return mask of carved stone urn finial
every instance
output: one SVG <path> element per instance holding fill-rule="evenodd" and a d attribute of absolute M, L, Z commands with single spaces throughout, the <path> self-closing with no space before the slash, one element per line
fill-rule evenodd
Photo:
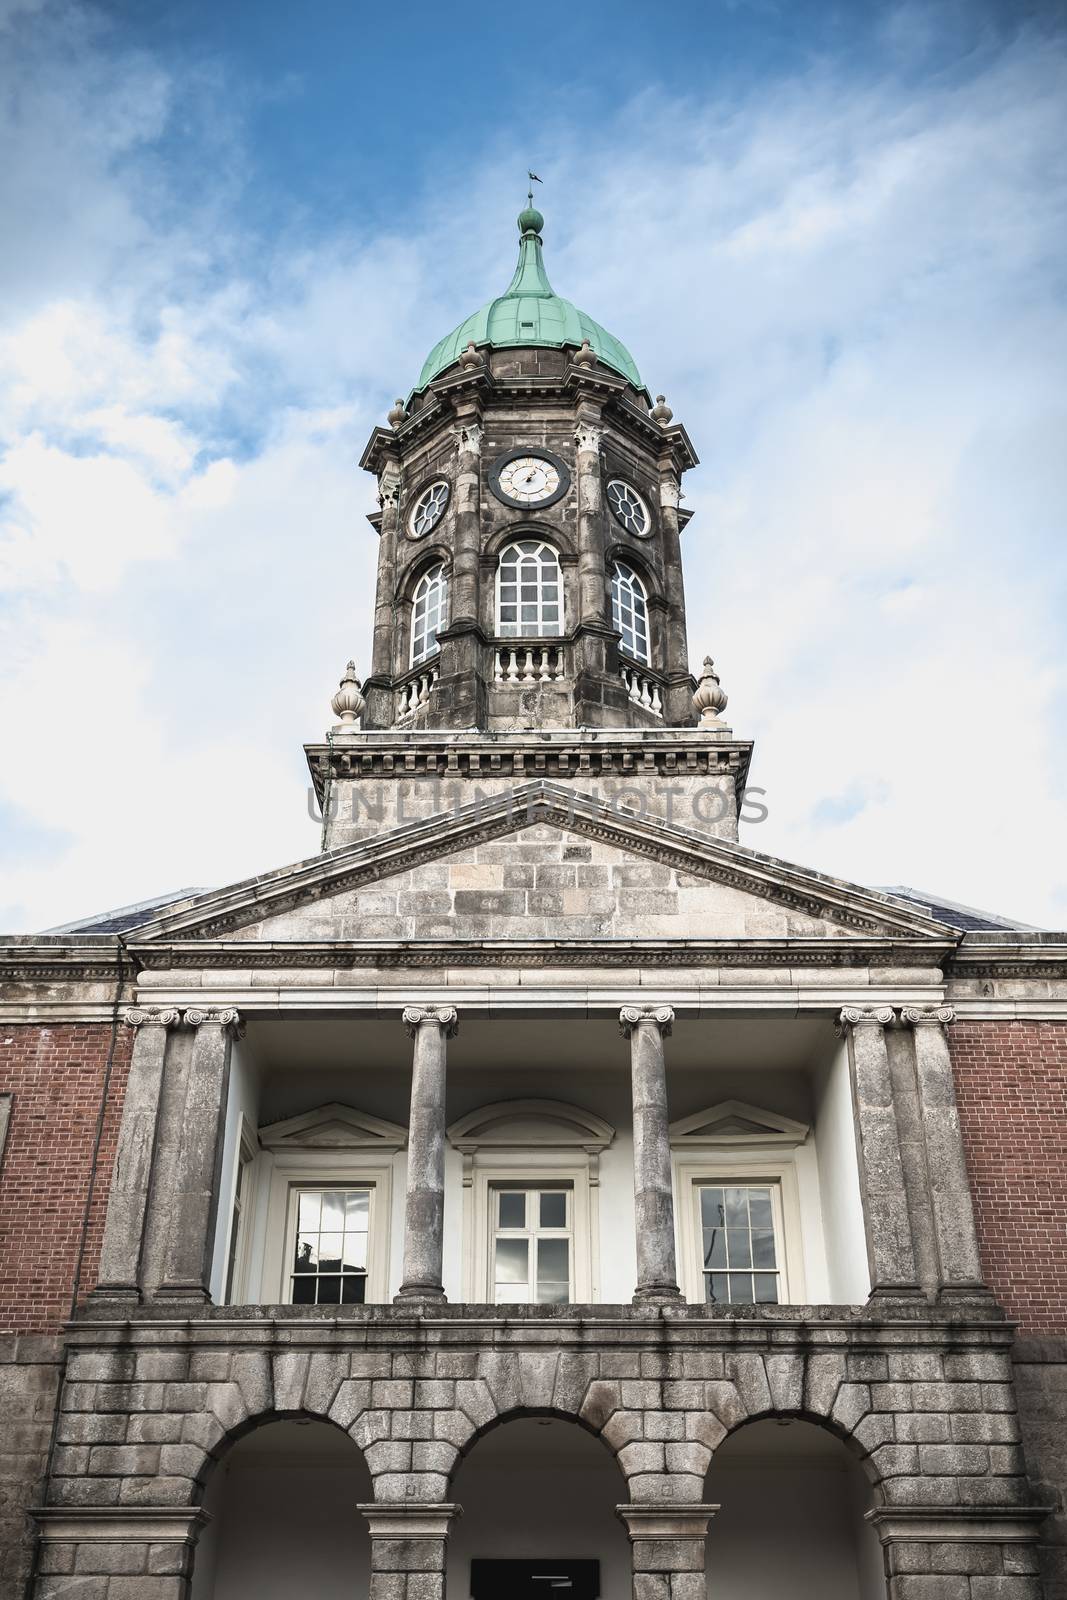
<path fill-rule="evenodd" d="M 585 339 L 573 359 L 576 366 L 591 367 L 596 364 L 597 357 L 590 344 L 589 340 Z"/>
<path fill-rule="evenodd" d="M 666 403 L 665 396 L 661 394 L 656 396 L 656 404 L 651 408 L 650 415 L 653 420 L 665 427 L 673 419 L 673 412 L 670 406 Z"/>
<path fill-rule="evenodd" d="M 402 398 L 398 397 L 387 415 L 387 419 L 393 429 L 398 429 L 406 417 L 406 408 Z"/>
<path fill-rule="evenodd" d="M 725 726 L 719 714 L 725 709 L 728 698 L 721 686 L 718 674 L 714 671 L 714 662 L 710 656 L 705 656 L 703 666 L 703 671 L 693 696 L 693 704 L 699 714 L 699 723 L 700 727 L 721 728 Z"/>
<path fill-rule="evenodd" d="M 355 673 L 354 661 L 350 660 L 338 688 L 331 701 L 331 708 L 340 720 L 333 732 L 343 735 L 356 733 L 357 723 L 365 708 L 366 703 L 361 691 L 360 682 Z"/>
<path fill-rule="evenodd" d="M 477 349 L 473 341 L 469 341 L 459 357 L 459 365 L 466 369 L 476 369 L 484 366 L 484 359 Z"/>

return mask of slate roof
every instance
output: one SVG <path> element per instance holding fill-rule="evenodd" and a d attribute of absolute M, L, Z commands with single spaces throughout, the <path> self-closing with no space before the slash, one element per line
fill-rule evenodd
<path fill-rule="evenodd" d="M 47 934 L 78 933 L 112 934 L 125 932 L 151 921 L 161 909 L 210 892 L 206 887 L 188 887 L 147 900 L 96 914 L 82 920 L 41 931 Z"/>
<path fill-rule="evenodd" d="M 907 886 L 881 886 L 879 891 L 908 901 L 923 909 L 936 920 L 965 932 L 980 931 L 1006 931 L 1035 932 L 1039 930 L 1030 925 L 965 905 Z"/>

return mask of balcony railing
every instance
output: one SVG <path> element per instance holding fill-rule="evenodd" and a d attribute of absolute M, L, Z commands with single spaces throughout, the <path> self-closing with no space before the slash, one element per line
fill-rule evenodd
<path fill-rule="evenodd" d="M 426 706 L 432 690 L 440 675 L 438 661 L 434 660 L 423 664 L 398 687 L 396 707 L 396 726 L 401 727 L 411 722 L 419 711 Z"/>
<path fill-rule="evenodd" d="M 520 643 L 513 645 L 501 644 L 494 647 L 494 681 L 503 684 L 526 686 L 556 681 L 564 677 L 564 653 L 562 644 L 542 644 L 526 645 Z"/>
<path fill-rule="evenodd" d="M 633 663 L 625 662 L 620 666 L 620 675 L 631 702 L 648 710 L 653 714 L 662 717 L 663 709 L 660 682 L 645 669 Z"/>

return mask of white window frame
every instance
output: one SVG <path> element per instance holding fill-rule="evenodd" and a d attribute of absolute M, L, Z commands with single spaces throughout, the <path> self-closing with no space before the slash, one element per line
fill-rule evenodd
<path fill-rule="evenodd" d="M 423 572 L 413 590 L 410 629 L 410 666 L 414 667 L 430 660 L 440 652 L 436 634 L 447 625 L 448 611 L 448 577 L 443 561 L 437 561 Z M 417 651 L 417 641 L 421 630 L 424 641 L 433 633 L 433 644 Z M 431 608 L 430 597 L 435 586 L 439 594 Z M 430 618 L 436 616 L 431 628 Z M 423 609 L 420 618 L 420 604 Z"/>
<path fill-rule="evenodd" d="M 611 582 L 612 624 L 621 634 L 620 648 L 629 659 L 638 664 L 647 666 L 651 664 L 651 638 L 647 587 L 635 568 L 627 562 L 615 560 L 612 565 Z M 624 591 L 629 595 L 632 624 L 625 623 L 619 591 Z M 643 654 L 639 649 L 639 633 L 636 625 L 639 618 L 643 623 Z"/>
<path fill-rule="evenodd" d="M 767 1187 L 771 1190 L 779 1280 L 779 1304 L 805 1304 L 805 1279 L 799 1191 L 795 1161 L 773 1150 L 739 1152 L 724 1150 L 720 1153 L 709 1152 L 677 1154 L 673 1161 L 677 1214 L 678 1253 L 683 1292 L 688 1303 L 705 1304 L 705 1294 L 699 1189 L 703 1186 Z"/>
<path fill-rule="evenodd" d="M 557 1177 L 535 1181 L 523 1176 L 490 1182 L 486 1193 L 488 1257 L 486 1264 L 487 1289 L 495 1304 L 503 1306 L 517 1304 L 557 1304 L 561 1302 L 539 1302 L 534 1299 L 521 1302 L 496 1300 L 497 1276 L 495 1270 L 496 1245 L 500 1238 L 524 1238 L 533 1246 L 528 1255 L 528 1284 L 535 1290 L 537 1281 L 535 1264 L 541 1239 L 566 1239 L 569 1245 L 568 1300 L 562 1303 L 571 1304 L 577 1303 L 575 1255 L 575 1195 L 572 1183 Z M 545 1192 L 563 1192 L 567 1197 L 566 1212 L 567 1220 L 563 1229 L 541 1228 L 539 1221 L 531 1227 L 529 1219 L 529 1195 Z M 527 1196 L 527 1224 L 522 1230 L 500 1226 L 498 1219 L 499 1196 L 505 1192 L 524 1192 Z"/>
<path fill-rule="evenodd" d="M 495 625 L 497 638 L 531 639 L 555 638 L 563 636 L 565 615 L 564 606 L 563 574 L 558 551 L 548 541 L 532 534 L 526 537 L 513 539 L 499 553 L 496 570 L 495 597 Z M 516 585 L 516 598 L 517 618 L 514 624 L 504 624 L 501 615 L 502 598 L 501 594 L 504 559 L 508 554 L 523 544 L 537 545 L 538 570 L 537 587 L 537 625 L 532 631 L 524 626 L 521 620 L 521 583 Z M 545 625 L 543 615 L 545 604 L 543 594 L 546 573 L 542 553 L 549 555 L 554 565 L 558 599 L 557 605 L 558 621 L 551 625 Z"/>
<path fill-rule="evenodd" d="M 475 1165 L 470 1186 L 464 1192 L 464 1270 L 465 1298 L 472 1303 L 494 1303 L 495 1291 L 492 1269 L 492 1254 L 495 1229 L 494 1196 L 501 1187 L 553 1188 L 568 1187 L 571 1191 L 571 1269 L 573 1289 L 572 1304 L 592 1303 L 599 1297 L 594 1264 L 599 1262 L 598 1208 L 594 1202 L 587 1163 L 575 1164 L 572 1156 L 554 1157 L 550 1152 L 538 1151 L 534 1161 L 527 1152 L 496 1152 L 492 1166 Z"/>
<path fill-rule="evenodd" d="M 247 1304 L 238 1295 L 248 1280 L 248 1268 L 256 1211 L 258 1141 L 254 1130 L 242 1112 L 240 1119 L 230 1199 L 230 1212 L 223 1259 L 223 1304 Z M 235 1216 L 239 1194 L 241 1198 L 240 1214 Z M 233 1256 L 232 1282 L 227 1281 L 230 1277 L 231 1251 Z M 236 1223 L 236 1246 L 233 1238 Z M 246 1182 L 242 1193 L 242 1176 Z"/>
<path fill-rule="evenodd" d="M 369 1219 L 367 1274 L 365 1304 L 384 1303 L 388 1297 L 389 1250 L 392 1202 L 392 1164 L 385 1164 L 372 1152 L 369 1160 L 357 1151 L 322 1151 L 275 1151 L 269 1178 L 261 1283 L 260 1304 L 289 1304 L 289 1282 L 297 1229 L 296 1195 L 300 1189 L 339 1189 L 368 1188 L 371 1192 Z"/>

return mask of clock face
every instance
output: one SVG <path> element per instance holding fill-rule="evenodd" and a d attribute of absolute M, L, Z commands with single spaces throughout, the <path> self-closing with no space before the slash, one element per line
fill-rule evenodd
<path fill-rule="evenodd" d="M 514 451 L 499 459 L 494 465 L 490 475 L 490 481 L 496 495 L 507 504 L 520 508 L 547 506 L 560 499 L 569 487 L 570 478 L 565 464 L 558 458 L 545 451 L 532 452 Z"/>
<path fill-rule="evenodd" d="M 608 482 L 607 490 L 608 501 L 615 517 L 627 531 L 640 537 L 647 537 L 651 530 L 651 519 L 645 502 L 633 487 L 623 480 L 615 479 Z"/>
<path fill-rule="evenodd" d="M 450 495 L 450 487 L 448 481 L 440 478 L 423 489 L 416 499 L 409 516 L 408 527 L 410 535 L 414 538 L 420 538 L 430 531 L 439 521 L 448 503 Z"/>

